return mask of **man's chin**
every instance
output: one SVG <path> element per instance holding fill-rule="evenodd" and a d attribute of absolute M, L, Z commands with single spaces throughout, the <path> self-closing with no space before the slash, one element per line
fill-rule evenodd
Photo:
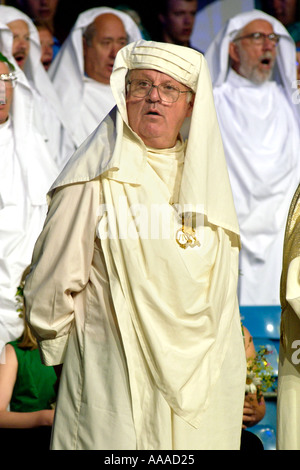
<path fill-rule="evenodd" d="M 261 85 L 270 80 L 272 76 L 272 70 L 269 71 L 257 72 L 252 75 L 251 80 L 254 83 L 258 85 Z"/>
<path fill-rule="evenodd" d="M 26 59 L 21 59 L 23 60 L 16 60 L 16 61 L 18 65 L 21 70 L 24 70 L 25 65 L 26 61 Z"/>
<path fill-rule="evenodd" d="M 256 68 L 250 72 L 245 73 L 247 72 L 242 73 L 242 69 L 240 69 L 240 74 L 253 83 L 257 85 L 261 85 L 271 79 L 273 71 L 273 67 L 268 70 L 260 70 Z"/>

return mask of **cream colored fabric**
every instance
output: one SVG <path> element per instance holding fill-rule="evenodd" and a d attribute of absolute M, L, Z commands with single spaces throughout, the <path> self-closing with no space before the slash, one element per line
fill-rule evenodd
<path fill-rule="evenodd" d="M 151 167 L 160 178 L 166 185 L 170 193 L 170 198 L 169 203 L 174 205 L 178 200 L 183 170 L 185 151 L 185 144 L 180 138 L 177 142 L 174 148 L 168 149 L 155 149 L 147 148 L 147 161 Z"/>
<path fill-rule="evenodd" d="M 300 208 L 299 199 L 300 187 L 298 187 L 292 200 L 288 216 L 286 230 L 283 257 L 283 266 L 281 282 L 281 304 L 282 308 L 280 353 L 279 364 L 278 388 L 277 411 L 277 446 L 278 450 L 300 450 L 300 417 L 299 408 L 300 386 L 300 284 L 299 280 L 300 260 L 299 244 L 300 238 L 299 226 L 300 214 Z"/>
<path fill-rule="evenodd" d="M 117 57 L 111 83 L 118 106 L 82 146 L 53 186 L 50 209 L 45 228 L 36 246 L 33 263 L 36 267 L 25 284 L 26 307 L 29 321 L 39 338 L 44 361 L 48 365 L 65 362 L 54 431 L 53 447 L 57 449 L 239 449 L 245 385 L 245 356 L 236 296 L 239 241 L 236 221 L 205 61 L 199 53 L 178 46 L 140 41 L 121 50 Z M 128 126 L 125 104 L 124 81 L 127 69 L 136 67 L 157 69 L 168 73 L 197 91 L 187 147 L 179 142 L 174 149 L 167 149 L 167 156 L 171 161 L 167 172 L 162 152 L 147 148 Z M 196 230 L 201 246 L 184 250 L 176 242 L 176 231 L 181 228 L 181 213 L 187 211 L 202 214 Z M 168 231 L 152 234 L 149 230 L 158 226 L 157 219 L 153 225 L 154 208 L 159 208 L 163 229 L 167 220 Z M 65 227 L 63 233 L 60 221 L 63 213 Z M 183 149 L 185 153 L 183 168 L 180 164 Z M 215 165 L 215 176 L 213 180 L 211 165 Z M 200 123 L 200 128 L 196 139 L 195 129 Z M 218 208 L 219 196 L 223 212 Z"/>
<path fill-rule="evenodd" d="M 120 18 L 123 23 L 128 36 L 128 42 L 136 41 L 142 37 L 138 27 L 129 15 L 113 8 L 105 7 L 96 7 L 82 12 L 78 17 L 69 35 L 65 40 L 48 71 L 66 114 L 69 126 L 70 126 L 74 140 L 78 146 L 90 135 L 115 104 L 111 91 L 110 86 L 85 77 L 82 39 L 83 33 L 89 24 L 93 22 L 95 18 L 103 14 L 112 13 Z"/>
<path fill-rule="evenodd" d="M 237 15 L 226 23 L 209 48 L 206 55 L 214 84 L 214 96 L 237 213 L 240 227 L 242 247 L 240 254 L 239 300 L 241 305 L 279 305 L 279 289 L 282 264 L 282 249 L 286 219 L 290 202 L 300 179 L 299 147 L 300 143 L 299 122 L 296 114 L 298 110 L 292 99 L 295 92 L 291 85 L 296 76 L 295 58 L 295 44 L 285 28 L 274 18 L 255 10 Z M 258 17 L 272 23 L 275 32 L 281 35 L 280 41 L 277 47 L 276 69 L 273 79 L 259 86 L 240 76 L 230 68 L 228 50 L 230 40 L 244 26 Z"/>

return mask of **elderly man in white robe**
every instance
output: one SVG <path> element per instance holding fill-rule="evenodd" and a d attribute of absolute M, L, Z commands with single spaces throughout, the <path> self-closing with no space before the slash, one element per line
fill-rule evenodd
<path fill-rule="evenodd" d="M 131 17 L 125 13 L 118 10 L 106 7 L 97 7 L 85 11 L 79 15 L 75 24 L 49 69 L 49 73 L 67 116 L 68 124 L 71 129 L 73 138 L 78 146 L 90 135 L 115 104 L 109 82 L 116 54 L 120 48 L 131 42 L 142 38 L 141 33 L 137 25 Z"/>
<path fill-rule="evenodd" d="M 296 91 L 293 87 L 296 80 L 295 45 L 287 31 L 278 20 L 260 11 L 254 10 L 239 15 L 229 20 L 208 49 L 206 55 L 212 78 L 216 106 L 241 234 L 239 301 L 242 306 L 273 305 L 280 306 L 279 293 L 282 259 L 282 250 L 285 225 L 290 201 L 300 179 L 299 138 L 299 112 L 294 101 Z"/>
<path fill-rule="evenodd" d="M 25 288 L 27 318 L 39 342 L 44 363 L 62 369 L 52 444 L 53 449 L 151 450 L 176 449 L 239 449 L 245 387 L 245 356 L 237 300 L 239 232 L 213 100 L 211 84 L 205 59 L 200 53 L 183 46 L 140 40 L 121 49 L 117 55 L 111 79 L 111 86 L 117 105 L 71 158 L 49 194 L 51 201 L 45 227 L 36 245 L 30 273 Z"/>
<path fill-rule="evenodd" d="M 38 132 L 42 135 L 57 166 L 62 169 L 69 158 L 76 148 L 75 142 L 72 140 L 71 131 L 68 127 L 64 112 L 54 87 L 41 62 L 41 46 L 38 31 L 31 19 L 23 12 L 11 6 L 0 5 L 0 20 L 2 24 L 0 32 L 1 38 L 1 48 L 5 50 L 5 54 L 14 65 L 18 71 L 23 71 L 24 75 L 22 79 L 23 82 L 27 81 L 27 85 L 34 97 L 35 124 Z M 5 30 L 8 27 L 12 32 L 14 36 L 7 35 Z"/>
<path fill-rule="evenodd" d="M 13 84 L 18 82 L 14 66 L 8 61 L 6 57 L 0 54 L 0 146 L 1 150 L 0 169 L 0 347 L 1 351 L 6 342 L 16 339 L 23 333 L 24 323 L 17 311 L 16 294 L 23 272 L 30 263 L 35 242 L 42 228 L 47 210 L 46 193 L 57 176 L 58 171 L 40 135 L 36 132 L 33 122 L 32 108 L 29 95 L 25 99 L 22 90 L 22 83 Z M 6 360 L 2 356 L 1 361 Z"/>

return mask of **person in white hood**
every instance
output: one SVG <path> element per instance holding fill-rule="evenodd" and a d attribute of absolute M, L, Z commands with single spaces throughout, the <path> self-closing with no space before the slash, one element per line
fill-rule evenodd
<path fill-rule="evenodd" d="M 178 45 L 141 40 L 127 45 L 118 52 L 111 77 L 111 87 L 117 104 L 70 160 L 49 194 L 51 201 L 46 224 L 35 248 L 31 271 L 24 287 L 27 319 L 39 342 L 44 364 L 58 366 L 63 363 L 52 445 L 53 449 L 151 450 L 176 449 L 240 449 L 240 442 L 246 374 L 245 355 L 237 299 L 239 232 L 213 100 L 211 84 L 205 59 L 198 51 Z"/>
<path fill-rule="evenodd" d="M 18 73 L 13 64 L 1 53 L 0 58 L 0 146 L 1 150 L 0 169 L 0 353 L 5 343 L 18 338 L 23 331 L 24 324 L 17 311 L 16 293 L 24 270 L 30 263 L 35 242 L 42 228 L 46 215 L 47 209 L 46 194 L 59 172 L 49 153 L 46 145 L 34 125 L 31 98 L 23 89 L 23 84 L 18 82 Z"/>
<path fill-rule="evenodd" d="M 34 98 L 34 103 L 35 123 L 37 130 L 42 136 L 48 147 L 53 159 L 61 170 L 68 159 L 74 151 L 76 147 L 74 142 L 72 141 L 71 132 L 68 127 L 64 112 L 54 87 L 41 62 L 41 46 L 38 31 L 30 18 L 23 12 L 13 7 L 4 5 L 0 5 L 0 19 L 2 26 L 0 31 L 1 39 L 6 54 L 17 69 L 21 69 L 24 73 L 23 82 L 27 79 L 27 84 L 30 88 Z M 4 29 L 9 27 L 13 33 L 13 36 L 8 36 Z"/>
<path fill-rule="evenodd" d="M 115 104 L 109 82 L 116 54 L 125 45 L 142 37 L 139 28 L 129 15 L 118 10 L 107 7 L 97 7 L 85 11 L 79 15 L 75 24 L 49 69 L 49 73 L 67 116 L 68 123 L 71 129 L 73 138 L 78 146 L 90 135 Z"/>
<path fill-rule="evenodd" d="M 283 239 L 289 204 L 300 179 L 300 169 L 299 148 L 300 144 L 299 121 L 299 110 L 297 104 L 295 45 L 290 35 L 279 21 L 261 11 L 253 10 L 236 16 L 230 19 L 219 33 L 206 52 L 206 56 L 212 77 L 215 101 L 241 234 L 239 301 L 242 306 L 273 305 L 280 306 L 279 297 Z"/>

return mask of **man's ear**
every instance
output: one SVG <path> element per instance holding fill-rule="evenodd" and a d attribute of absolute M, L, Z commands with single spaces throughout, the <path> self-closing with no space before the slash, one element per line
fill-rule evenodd
<path fill-rule="evenodd" d="M 187 112 L 186 117 L 190 117 L 192 113 L 194 104 L 195 96 L 195 94 L 192 94 L 192 96 L 188 104 L 188 108 Z"/>
<path fill-rule="evenodd" d="M 233 63 L 239 63 L 240 59 L 238 49 L 238 47 L 234 42 L 230 42 L 229 47 L 229 55 Z"/>

